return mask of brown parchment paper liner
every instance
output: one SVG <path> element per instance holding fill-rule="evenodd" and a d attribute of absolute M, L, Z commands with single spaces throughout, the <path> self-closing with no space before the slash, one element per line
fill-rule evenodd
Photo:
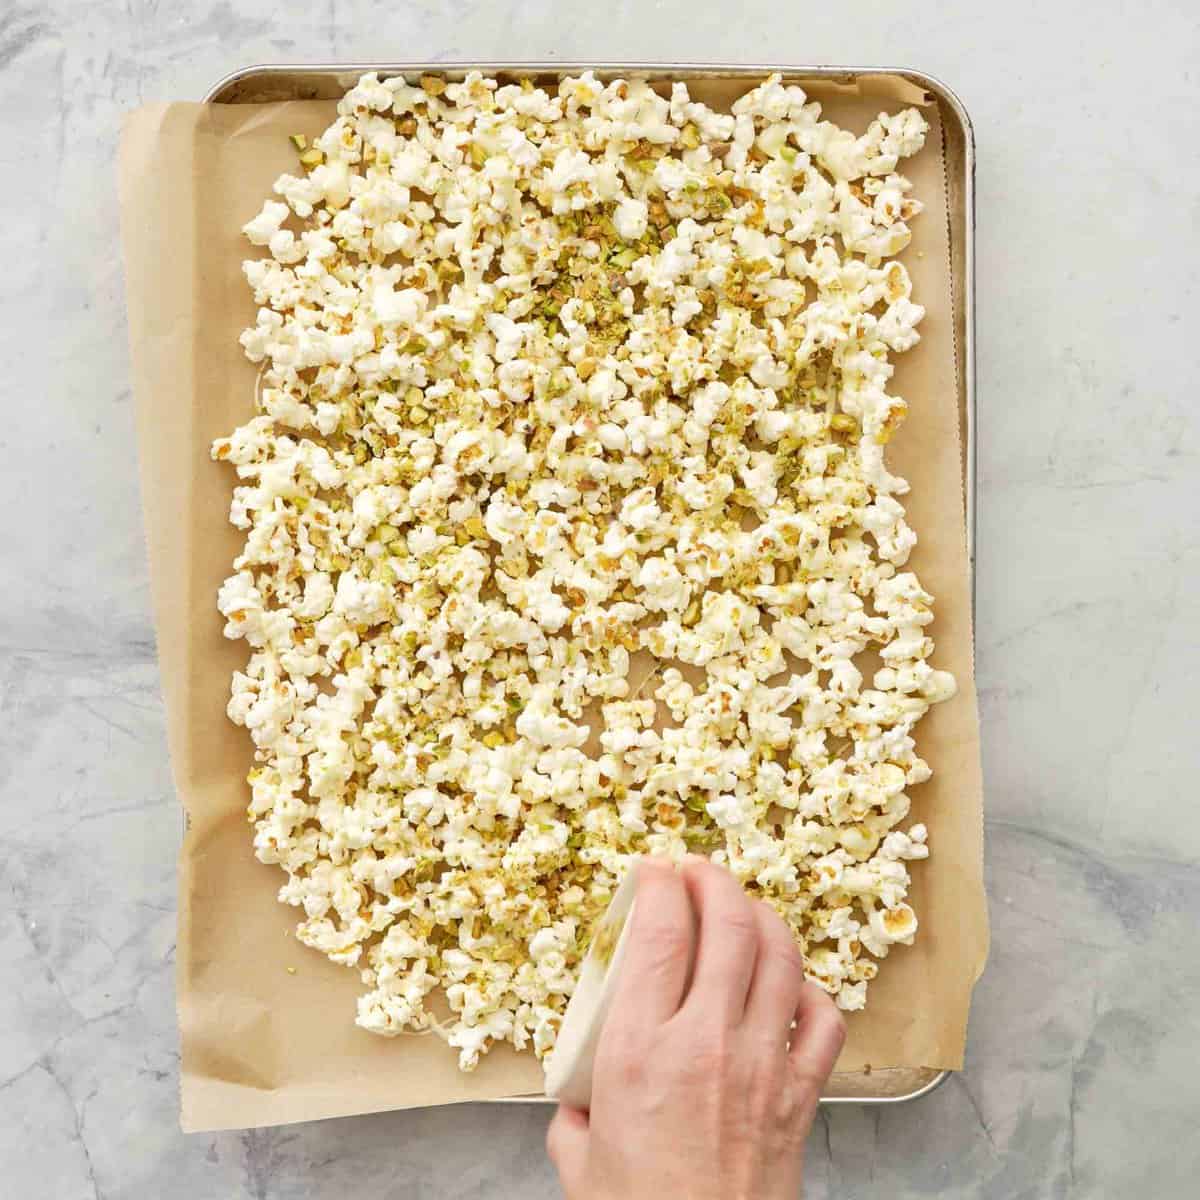
<path fill-rule="evenodd" d="M 455 1054 L 436 1036 L 376 1037 L 353 1025 L 359 974 L 333 964 L 289 936 L 296 914 L 274 899 L 283 873 L 255 861 L 245 815 L 251 740 L 224 717 L 231 672 L 245 663 L 246 646 L 223 639 L 214 596 L 243 540 L 226 522 L 234 474 L 209 460 L 209 444 L 251 416 L 256 373 L 236 341 L 255 311 L 239 265 L 251 250 L 239 227 L 257 212 L 279 173 L 294 169 L 293 132 L 317 134 L 333 119 L 333 102 L 309 101 L 259 105 L 170 104 L 143 108 L 126 119 L 120 154 L 121 205 L 143 498 L 173 777 L 188 819 L 179 862 L 177 993 L 181 1041 L 182 1123 L 185 1131 L 258 1126 L 413 1106 L 540 1093 L 543 1073 L 535 1058 L 498 1047 L 468 1076 L 457 1071 Z M 838 1071 L 893 1067 L 960 1068 L 970 994 L 985 961 L 988 935 L 982 880 L 982 800 L 972 643 L 942 138 L 936 105 L 927 106 L 931 135 L 922 154 L 902 165 L 926 206 L 904 258 L 927 314 L 918 348 L 898 357 L 894 387 L 910 404 L 910 416 L 889 450 L 889 463 L 913 484 L 904 504 L 920 539 L 911 564 L 936 599 L 935 664 L 956 674 L 959 692 L 918 725 L 919 749 L 935 769 L 934 779 L 913 791 L 913 818 L 929 825 L 932 858 L 915 866 L 911 900 L 921 922 L 915 946 L 895 948 L 869 989 L 868 1009 L 849 1018 L 850 1035 Z M 889 77 L 862 78 L 857 85 L 811 84 L 830 118 L 860 132 L 879 109 L 924 98 L 915 86 Z M 748 84 L 725 79 L 692 86 L 696 97 L 725 105 Z"/>

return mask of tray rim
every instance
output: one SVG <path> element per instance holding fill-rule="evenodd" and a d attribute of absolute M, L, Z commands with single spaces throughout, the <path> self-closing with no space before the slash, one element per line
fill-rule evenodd
<path fill-rule="evenodd" d="M 425 60 L 376 62 L 258 63 L 235 69 L 217 80 L 202 97 L 202 103 L 250 103 L 222 97 L 247 80 L 264 77 L 285 81 L 296 74 L 334 76 L 372 71 L 391 76 L 413 72 L 461 76 L 469 71 L 563 75 L 584 70 L 693 77 L 753 77 L 775 73 L 794 78 L 807 78 L 850 83 L 862 76 L 888 76 L 908 81 L 929 92 L 955 121 L 962 139 L 963 331 L 960 347 L 962 381 L 965 532 L 972 615 L 976 609 L 977 432 L 975 334 L 975 128 L 964 102 L 950 86 L 934 74 L 912 67 L 786 63 L 759 64 L 686 61 L 625 61 Z M 910 1091 L 891 1096 L 853 1095 L 821 1096 L 821 1105 L 884 1105 L 906 1103 L 924 1097 L 945 1083 L 952 1071 L 929 1069 L 933 1076 Z M 556 1102 L 544 1095 L 518 1095 L 481 1102 L 508 1104 L 552 1104 Z M 848 1072 L 844 1078 L 865 1078 L 866 1072 Z"/>

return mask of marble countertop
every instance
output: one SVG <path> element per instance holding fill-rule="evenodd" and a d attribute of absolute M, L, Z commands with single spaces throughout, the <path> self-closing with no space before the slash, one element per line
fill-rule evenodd
<path fill-rule="evenodd" d="M 166 758 L 136 481 L 113 165 L 120 113 L 146 100 L 197 98 L 225 72 L 253 61 L 500 57 L 893 63 L 925 68 L 956 87 L 974 117 L 979 147 L 979 503 L 978 658 L 988 799 L 988 872 L 994 949 L 974 1007 L 966 1071 L 915 1105 L 822 1111 L 809 1148 L 809 1198 L 1194 1196 L 1200 1049 L 1200 822 L 1195 815 L 1200 568 L 1195 397 L 1198 222 L 1197 9 L 1183 0 L 1148 0 L 1135 17 L 1116 0 L 925 7 L 925 20 L 893 2 L 811 7 L 744 0 L 734 21 L 726 5 L 677 0 L 342 1 L 284 20 L 280 3 L 50 0 L 4 5 L 0 25 L 3 424 L 0 428 L 0 561 L 6 610 L 0 642 L 0 786 L 6 823 L 0 859 L 0 1191 L 32 1200 L 334 1197 L 546 1197 L 558 1194 L 542 1149 L 546 1109 L 484 1106 L 383 1115 L 274 1130 L 185 1137 L 177 1130 L 177 1052 L 172 990 L 175 864 L 180 822 Z"/>

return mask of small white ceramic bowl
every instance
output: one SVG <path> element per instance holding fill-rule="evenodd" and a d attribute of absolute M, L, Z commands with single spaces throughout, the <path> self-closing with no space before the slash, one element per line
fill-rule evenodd
<path fill-rule="evenodd" d="M 600 1035 L 611 1004 L 624 954 L 634 906 L 641 859 L 636 859 L 632 864 L 600 920 L 588 951 L 581 965 L 578 983 L 566 1010 L 555 1046 L 545 1063 L 546 1094 L 577 1108 L 588 1109 L 590 1102 L 594 1058 Z"/>

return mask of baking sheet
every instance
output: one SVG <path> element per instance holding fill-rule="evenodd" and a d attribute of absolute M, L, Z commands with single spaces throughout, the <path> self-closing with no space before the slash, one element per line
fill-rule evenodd
<path fill-rule="evenodd" d="M 226 521 L 232 479 L 208 459 L 208 444 L 251 415 L 255 373 L 237 346 L 237 334 L 255 315 L 239 266 L 248 251 L 239 226 L 257 212 L 276 175 L 295 166 L 288 133 L 318 133 L 332 117 L 333 104 L 326 100 L 259 105 L 165 105 L 139 110 L 125 124 L 121 158 L 122 209 L 143 487 L 162 675 L 174 774 L 189 820 L 180 859 L 178 994 L 182 1057 L 182 1122 L 185 1129 L 244 1127 L 411 1106 L 539 1092 L 541 1069 L 534 1059 L 498 1047 L 471 1076 L 458 1073 L 453 1054 L 434 1036 L 381 1040 L 352 1025 L 359 977 L 292 942 L 293 913 L 273 899 L 283 875 L 253 859 L 244 813 L 251 742 L 224 717 L 230 674 L 244 662 L 245 647 L 223 640 L 214 595 L 242 541 Z M 905 256 L 917 299 L 929 309 L 918 348 L 898 358 L 894 387 L 910 404 L 909 420 L 889 450 L 889 462 L 913 483 L 907 512 L 921 539 L 911 564 L 937 599 L 935 663 L 957 674 L 960 694 L 921 722 L 918 743 L 935 770 L 935 780 L 913 791 L 913 819 L 928 823 L 933 857 L 915 868 L 912 901 L 923 924 L 914 948 L 896 948 L 873 983 L 867 1012 L 853 1015 L 839 1071 L 961 1067 L 970 992 L 986 958 L 987 930 L 982 885 L 982 803 L 974 690 L 945 167 L 938 110 L 930 105 L 928 147 L 904 166 L 926 206 Z M 914 100 L 917 89 L 905 81 L 876 77 L 850 84 L 810 86 L 832 119 L 860 131 L 881 106 Z M 690 82 L 695 96 L 713 102 L 740 93 L 747 81 Z"/>

